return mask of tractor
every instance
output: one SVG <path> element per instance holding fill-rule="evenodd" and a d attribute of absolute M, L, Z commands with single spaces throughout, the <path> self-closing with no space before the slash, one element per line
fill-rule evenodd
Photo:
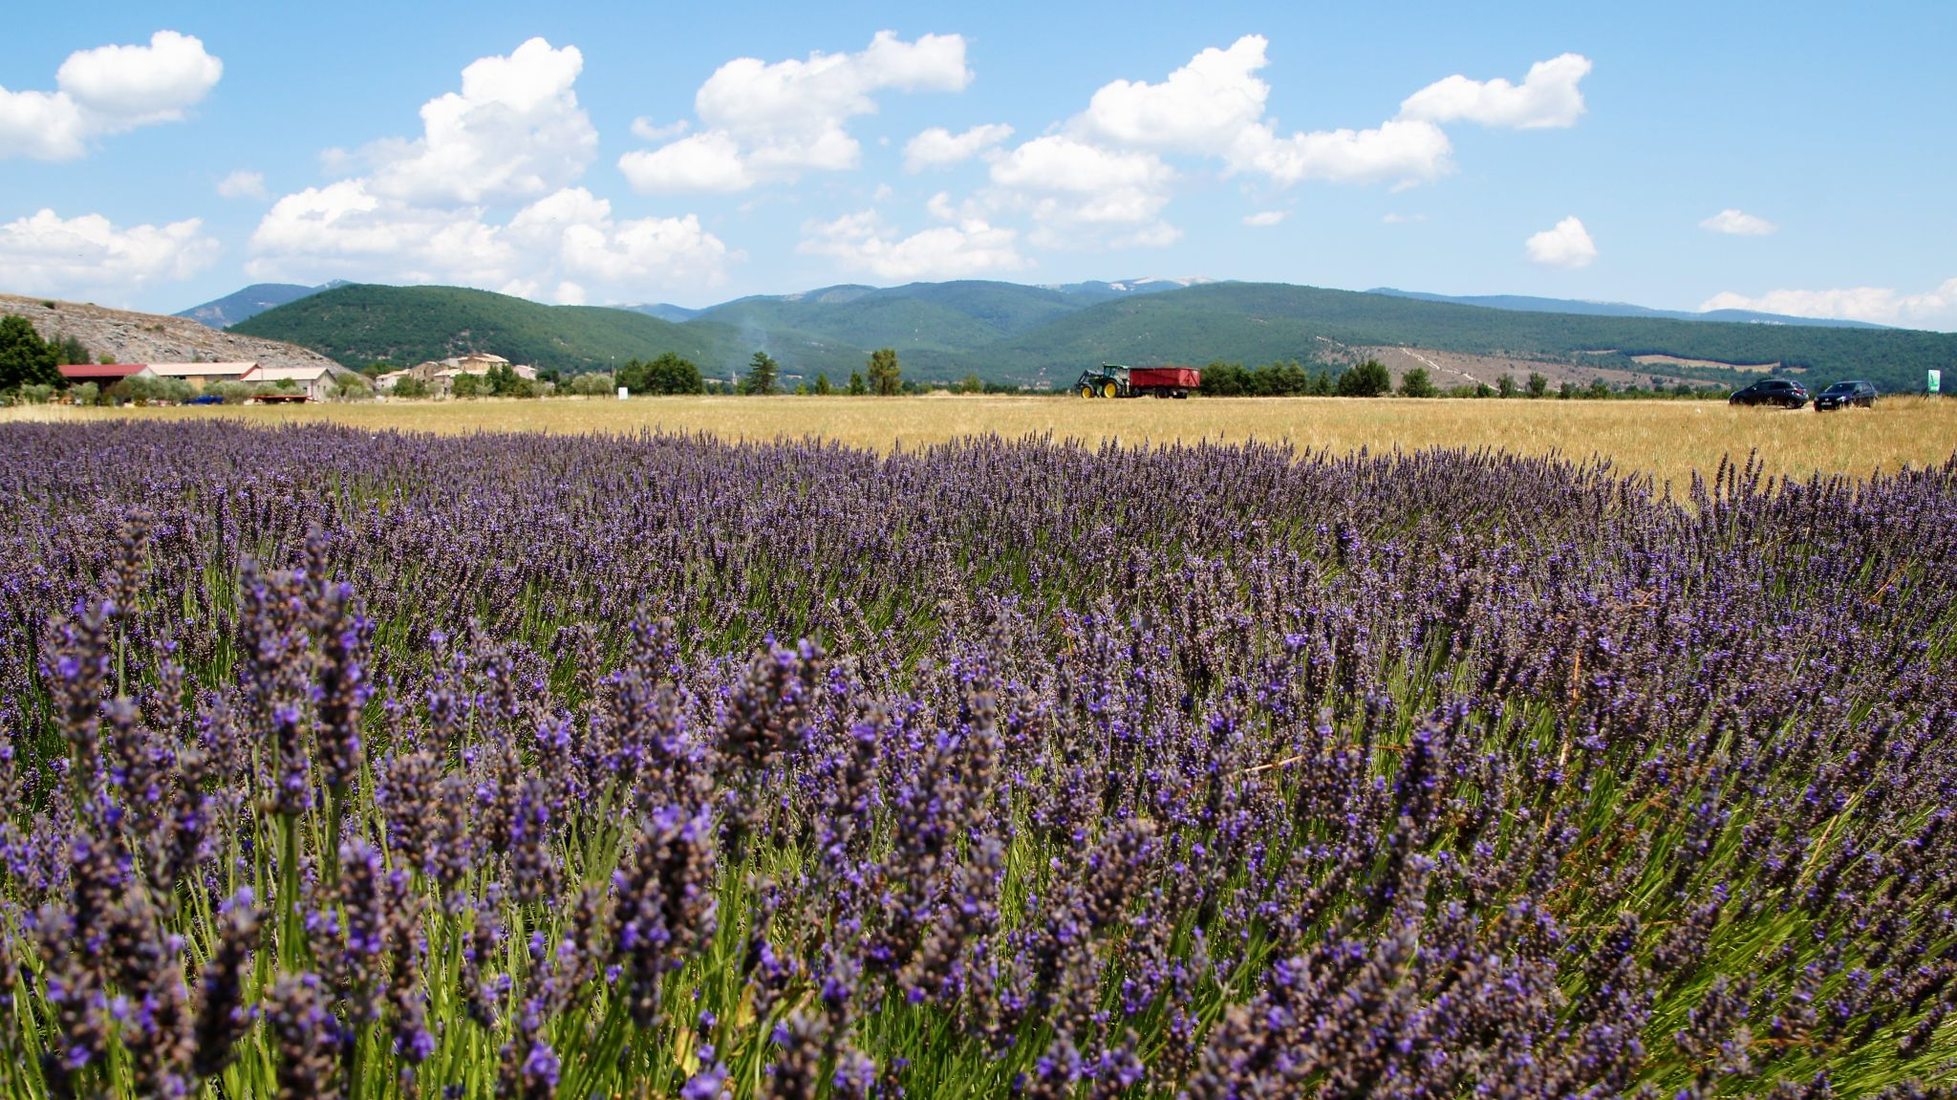
<path fill-rule="evenodd" d="M 1137 368 L 1119 364 L 1104 364 L 1097 368 L 1085 369 L 1071 388 L 1083 398 L 1118 398 L 1151 396 L 1161 398 L 1186 399 L 1191 391 L 1200 386 L 1200 371 L 1182 367 Z"/>

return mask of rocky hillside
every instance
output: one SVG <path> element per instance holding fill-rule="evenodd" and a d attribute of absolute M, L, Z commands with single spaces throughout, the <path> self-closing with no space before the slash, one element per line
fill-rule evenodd
<path fill-rule="evenodd" d="M 327 358 L 305 348 L 275 340 L 241 335 L 213 329 L 190 319 L 110 309 L 94 305 L 0 294 L 0 316 L 15 314 L 27 317 L 44 339 L 52 341 L 73 335 L 98 359 L 106 355 L 119 362 L 255 361 L 268 366 L 311 366 L 332 362 Z"/>

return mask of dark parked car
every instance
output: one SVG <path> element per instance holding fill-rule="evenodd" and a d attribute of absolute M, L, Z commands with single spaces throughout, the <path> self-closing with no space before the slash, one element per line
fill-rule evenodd
<path fill-rule="evenodd" d="M 1792 409 L 1798 409 L 1806 405 L 1810 399 L 1809 393 L 1800 382 L 1783 379 L 1765 379 L 1750 385 L 1734 394 L 1729 401 L 1733 405 L 1754 405 L 1767 404 Z"/>
<path fill-rule="evenodd" d="M 1814 399 L 1816 411 L 1829 411 L 1851 405 L 1872 408 L 1878 395 L 1875 387 L 1871 382 L 1860 380 L 1838 381 L 1830 386 Z"/>
<path fill-rule="evenodd" d="M 223 403 L 223 398 L 216 394 L 200 394 L 189 399 L 184 403 L 190 405 L 214 405 Z"/>

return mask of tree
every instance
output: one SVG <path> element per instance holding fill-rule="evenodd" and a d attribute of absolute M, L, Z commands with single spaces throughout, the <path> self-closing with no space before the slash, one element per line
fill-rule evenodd
<path fill-rule="evenodd" d="M 1438 395 L 1438 391 L 1425 368 L 1412 368 L 1403 375 L 1399 391 L 1402 396 L 1413 398 L 1431 398 Z"/>
<path fill-rule="evenodd" d="M 957 393 L 976 394 L 984 393 L 984 381 L 975 373 L 970 373 L 952 387 L 952 391 Z"/>
<path fill-rule="evenodd" d="M 470 373 L 459 373 L 453 379 L 451 385 L 451 394 L 455 397 L 474 397 L 486 391 L 487 387 L 480 376 Z"/>
<path fill-rule="evenodd" d="M 1294 361 L 1268 363 L 1253 373 L 1251 392 L 1259 396 L 1298 396 L 1308 392 L 1310 385 L 1310 377 L 1301 365 Z"/>
<path fill-rule="evenodd" d="M 1369 359 L 1341 373 L 1336 386 L 1337 395 L 1344 397 L 1375 397 L 1390 392 L 1392 385 L 1390 373 L 1384 365 L 1373 359 Z"/>
<path fill-rule="evenodd" d="M 389 391 L 391 395 L 403 398 L 424 398 L 428 396 L 430 391 L 426 382 L 413 376 L 405 376 L 396 380 Z"/>
<path fill-rule="evenodd" d="M 8 315 L 0 320 L 0 391 L 12 390 L 24 385 L 40 384 L 62 386 L 65 381 L 57 369 L 56 354 L 42 339 L 27 318 L 17 315 Z"/>
<path fill-rule="evenodd" d="M 831 383 L 825 372 L 817 372 L 814 383 L 814 394 L 828 396 L 833 392 Z"/>
<path fill-rule="evenodd" d="M 772 395 L 776 392 L 777 362 L 764 351 L 756 351 L 751 358 L 748 372 L 742 384 L 742 392 L 751 395 Z"/>
<path fill-rule="evenodd" d="M 483 387 L 487 393 L 496 396 L 505 396 L 515 394 L 521 380 L 508 364 L 498 363 L 492 365 L 483 376 Z"/>
<path fill-rule="evenodd" d="M 1545 376 L 1536 372 L 1531 372 L 1528 377 L 1526 386 L 1529 397 L 1533 399 L 1539 399 L 1546 395 L 1548 387 L 1548 382 Z"/>
<path fill-rule="evenodd" d="M 130 377 L 117 382 L 111 389 L 112 395 L 139 405 L 146 405 L 153 402 L 181 403 L 194 395 L 188 383 L 180 379 Z"/>
<path fill-rule="evenodd" d="M 698 366 L 672 352 L 665 352 L 649 363 L 633 359 L 619 369 L 615 377 L 617 385 L 625 387 L 632 394 L 697 394 L 706 392 L 706 386 Z"/>
<path fill-rule="evenodd" d="M 704 379 L 697 365 L 673 352 L 664 352 L 651 363 L 649 374 L 655 386 L 654 392 L 673 395 L 688 395 L 704 393 L 706 389 Z"/>
<path fill-rule="evenodd" d="M 55 353 L 57 365 L 66 365 L 89 364 L 94 360 L 87 348 L 74 335 L 64 335 L 49 347 Z"/>
<path fill-rule="evenodd" d="M 897 353 L 894 348 L 884 347 L 873 352 L 868 363 L 868 380 L 870 391 L 881 396 L 895 395 L 902 390 L 901 370 Z"/>
<path fill-rule="evenodd" d="M 1576 388 L 1572 382 L 1568 381 L 1563 381 L 1559 389 L 1558 398 L 1564 400 L 1572 399 L 1576 392 Z"/>
<path fill-rule="evenodd" d="M 1247 373 L 1241 364 L 1214 360 L 1204 368 L 1201 375 L 1202 383 L 1199 392 L 1208 396 L 1226 397 L 1243 395 L 1250 391 Z"/>
<path fill-rule="evenodd" d="M 601 372 L 590 372 L 572 376 L 560 386 L 559 392 L 575 395 L 598 397 L 611 395 L 615 389 L 614 376 Z"/>
<path fill-rule="evenodd" d="M 1517 392 L 1517 387 L 1515 381 L 1511 375 L 1505 373 L 1498 378 L 1497 393 L 1502 398 L 1513 398 Z"/>
<path fill-rule="evenodd" d="M 1591 399 L 1604 399 L 1612 396 L 1608 384 L 1602 379 L 1593 379 L 1584 396 Z"/>
<path fill-rule="evenodd" d="M 852 396 L 860 396 L 865 394 L 867 390 L 862 374 L 858 372 L 852 372 L 847 387 L 847 393 Z"/>

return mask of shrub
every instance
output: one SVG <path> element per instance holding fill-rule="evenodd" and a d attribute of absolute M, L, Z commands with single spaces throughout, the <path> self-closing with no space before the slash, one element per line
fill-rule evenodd
<path fill-rule="evenodd" d="M 589 396 L 610 396 L 617 392 L 613 374 L 602 372 L 591 372 L 572 376 L 562 389 L 571 395 Z"/>

